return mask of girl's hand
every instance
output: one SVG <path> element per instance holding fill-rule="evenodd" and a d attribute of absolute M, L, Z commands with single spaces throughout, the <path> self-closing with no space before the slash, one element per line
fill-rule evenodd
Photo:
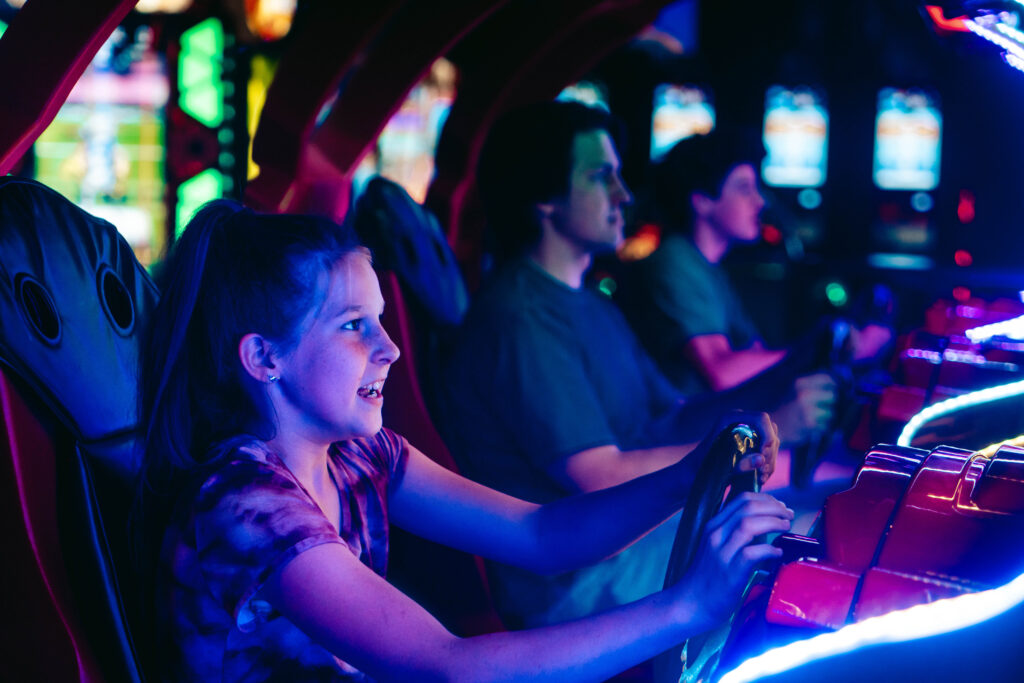
<path fill-rule="evenodd" d="M 762 534 L 788 531 L 794 515 L 793 511 L 771 496 L 763 493 L 743 493 L 710 520 L 700 547 L 690 569 L 674 589 L 680 591 L 682 600 L 696 607 L 701 630 L 707 630 L 726 620 L 734 611 L 756 565 L 762 561 L 781 557 L 782 550 L 767 544 L 751 545 L 752 540 Z"/>

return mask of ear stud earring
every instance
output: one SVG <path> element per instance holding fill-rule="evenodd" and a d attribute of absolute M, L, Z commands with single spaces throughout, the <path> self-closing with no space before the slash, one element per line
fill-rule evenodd
<path fill-rule="evenodd" d="M 281 377 L 272 374 L 268 374 L 267 376 L 267 380 L 272 383 L 273 383 L 277 382 L 280 378 Z"/>

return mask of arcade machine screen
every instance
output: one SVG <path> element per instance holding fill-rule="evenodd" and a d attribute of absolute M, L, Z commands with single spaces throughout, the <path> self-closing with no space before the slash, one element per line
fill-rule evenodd
<path fill-rule="evenodd" d="M 168 75 L 162 58 L 152 47 L 152 30 L 142 25 L 131 34 L 119 27 L 101 48 L 71 93 L 52 123 L 39 137 L 34 148 L 37 180 L 53 188 L 92 214 L 108 220 L 119 229 L 143 265 L 148 266 L 159 256 L 165 240 L 164 111 L 169 91 Z"/>
<path fill-rule="evenodd" d="M 873 177 L 876 187 L 886 190 L 932 191 L 938 186 L 939 178 L 942 118 L 934 98 L 922 91 L 885 88 L 879 94 L 874 151 Z"/>
<path fill-rule="evenodd" d="M 942 117 L 936 96 L 922 90 L 910 89 L 884 88 L 879 93 L 875 132 L 873 174 L 874 185 L 883 191 L 874 230 L 875 248 L 880 251 L 868 257 L 873 266 L 902 269 L 927 269 L 934 263 L 926 254 L 935 242 L 935 231 L 931 217 L 934 204 L 932 193 L 939 185 L 942 126 Z"/>
<path fill-rule="evenodd" d="M 710 133 L 715 124 L 715 111 L 708 94 L 704 89 L 693 85 L 662 84 L 655 87 L 652 120 L 652 127 L 650 156 L 654 162 L 659 159 L 681 140 L 694 135 Z"/>
<path fill-rule="evenodd" d="M 564 88 L 555 99 L 561 101 L 574 101 L 606 111 L 610 111 L 607 92 L 605 86 L 599 82 L 587 80 L 581 80 Z"/>
<path fill-rule="evenodd" d="M 398 111 L 391 117 L 378 139 L 375 149 L 362 160 L 356 171 L 353 181 L 353 200 L 357 197 L 373 175 L 379 174 L 402 185 L 414 200 L 423 203 L 434 172 L 434 154 L 439 136 L 455 97 L 456 67 L 449 61 L 441 57 L 434 63 L 426 77 L 412 89 Z"/>
<path fill-rule="evenodd" d="M 824 184 L 826 176 L 828 137 L 828 115 L 822 98 L 809 88 L 798 88 L 792 89 L 776 86 L 767 91 L 763 136 L 766 155 L 762 164 L 762 178 L 767 185 L 781 187 L 817 188 Z"/>

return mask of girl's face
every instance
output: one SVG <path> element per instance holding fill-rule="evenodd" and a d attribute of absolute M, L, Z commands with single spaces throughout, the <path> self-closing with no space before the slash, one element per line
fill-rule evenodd
<path fill-rule="evenodd" d="M 278 361 L 280 391 L 285 404 L 278 409 L 281 428 L 297 428 L 307 439 L 328 442 L 375 435 L 382 426 L 382 388 L 391 364 L 399 357 L 399 350 L 384 331 L 380 321 L 384 305 L 377 278 L 366 255 L 352 252 L 336 263 L 329 273 L 326 296 L 322 304 L 311 312 L 302 323 L 303 332 L 296 346 Z"/>

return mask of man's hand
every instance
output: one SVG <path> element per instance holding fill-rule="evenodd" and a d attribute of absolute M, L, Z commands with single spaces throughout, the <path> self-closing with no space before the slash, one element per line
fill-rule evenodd
<path fill-rule="evenodd" d="M 794 383 L 794 398 L 772 413 L 778 424 L 781 440 L 788 444 L 801 443 L 827 430 L 832 420 L 837 393 L 835 381 L 827 373 L 818 373 L 797 378 Z"/>

